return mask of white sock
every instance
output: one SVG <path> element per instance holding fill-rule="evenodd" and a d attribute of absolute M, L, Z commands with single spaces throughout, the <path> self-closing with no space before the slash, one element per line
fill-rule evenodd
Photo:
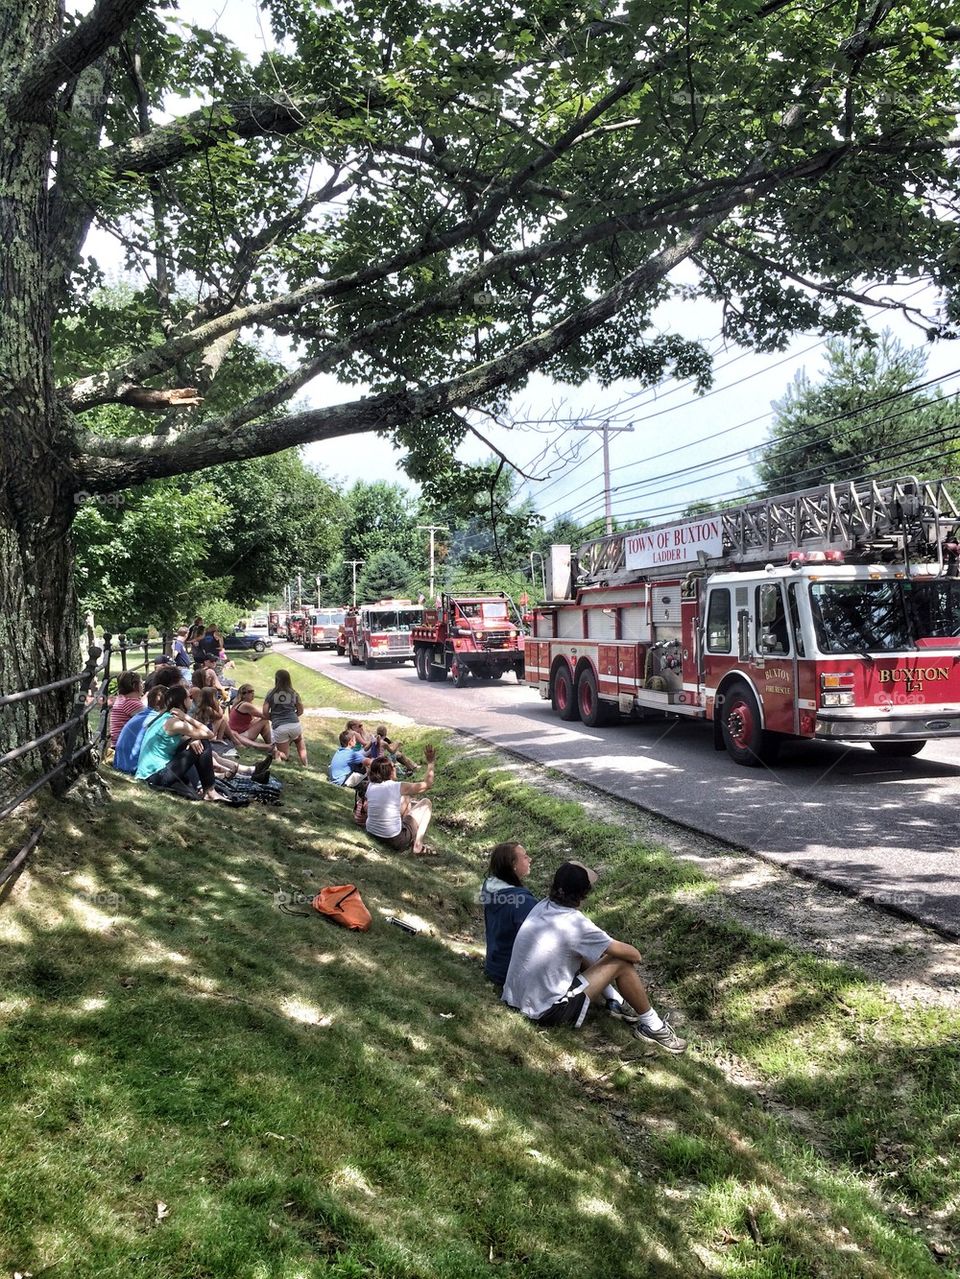
<path fill-rule="evenodd" d="M 659 1030 L 663 1027 L 664 1023 L 662 1019 L 652 1006 L 649 1011 L 640 1015 L 639 1021 L 642 1026 L 647 1029 L 654 1032 Z"/>
<path fill-rule="evenodd" d="M 604 1000 L 612 1000 L 618 1003 L 622 1003 L 623 1001 L 622 997 L 616 988 L 613 984 L 609 984 L 602 992 L 602 996 Z"/>

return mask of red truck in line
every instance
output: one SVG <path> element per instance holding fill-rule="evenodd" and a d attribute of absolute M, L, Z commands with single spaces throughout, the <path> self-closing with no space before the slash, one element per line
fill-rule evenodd
<path fill-rule="evenodd" d="M 368 670 L 377 666 L 400 663 L 414 659 L 414 651 L 411 639 L 411 629 L 423 620 L 423 608 L 409 600 L 390 599 L 347 609 L 343 625 L 343 650 L 352 665 L 364 664 Z"/>
<path fill-rule="evenodd" d="M 505 593 L 494 595 L 465 595 L 443 593 L 437 607 L 425 609 L 422 624 L 413 628 L 412 639 L 416 671 L 420 680 L 443 681 L 450 673 L 457 688 L 464 685 L 468 677 L 497 680 L 506 672 L 513 671 L 519 683 L 523 678 L 524 656 L 524 637 L 521 627 L 512 615 L 512 603 Z"/>

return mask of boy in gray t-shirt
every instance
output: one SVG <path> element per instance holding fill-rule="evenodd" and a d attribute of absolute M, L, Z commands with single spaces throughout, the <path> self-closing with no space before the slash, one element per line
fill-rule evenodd
<path fill-rule="evenodd" d="M 596 872 L 575 861 L 562 863 L 555 874 L 548 898 L 532 908 L 517 933 L 503 989 L 502 1000 L 542 1026 L 581 1026 L 591 1003 L 611 982 L 639 1016 L 632 1033 L 674 1054 L 683 1052 L 687 1045 L 652 1008 L 645 988 L 634 966 L 642 958 L 636 948 L 612 938 L 585 916 L 579 908 L 598 878 Z"/>

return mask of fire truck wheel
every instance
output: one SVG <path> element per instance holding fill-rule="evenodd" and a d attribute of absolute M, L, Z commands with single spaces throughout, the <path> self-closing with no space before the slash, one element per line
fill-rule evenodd
<path fill-rule="evenodd" d="M 456 687 L 461 688 L 466 684 L 469 674 L 469 669 L 465 666 L 455 659 L 451 668 L 451 674 Z"/>
<path fill-rule="evenodd" d="M 914 741 L 903 741 L 891 740 L 889 741 L 874 741 L 870 743 L 873 750 L 882 756 L 891 757 L 909 757 L 914 756 L 920 752 L 926 744 L 926 740 Z"/>
<path fill-rule="evenodd" d="M 356 653 L 352 645 L 348 649 L 348 655 L 350 664 L 354 666 L 360 665 L 360 658 Z"/>
<path fill-rule="evenodd" d="M 425 649 L 418 649 L 415 654 L 414 663 L 417 676 L 419 680 L 424 681 L 428 680 L 427 659 L 427 655 Z"/>
<path fill-rule="evenodd" d="M 592 670 L 586 668 L 581 675 L 577 684 L 577 698 L 579 717 L 583 723 L 590 727 L 605 725 L 609 719 L 607 707 L 599 696 L 596 678 Z"/>
<path fill-rule="evenodd" d="M 341 658 L 345 656 L 345 648 L 338 645 L 336 648 L 337 655 Z"/>
<path fill-rule="evenodd" d="M 759 710 L 754 695 L 744 683 L 734 683 L 726 691 L 721 723 L 724 746 L 734 761 L 744 766 L 753 767 L 772 762 L 778 751 L 780 739 L 762 729 Z"/>
<path fill-rule="evenodd" d="M 493 680 L 499 680 L 503 674 L 503 670 L 489 670 L 485 672 L 485 678 Z"/>
<path fill-rule="evenodd" d="M 552 698 L 552 707 L 554 712 L 561 720 L 568 721 L 576 720 L 579 716 L 576 696 L 575 696 L 572 678 L 568 667 L 564 664 L 558 667 L 554 678 Z"/>
<path fill-rule="evenodd" d="M 376 663 L 369 649 L 365 649 L 363 656 L 363 664 L 367 670 L 372 670 L 376 668 Z"/>

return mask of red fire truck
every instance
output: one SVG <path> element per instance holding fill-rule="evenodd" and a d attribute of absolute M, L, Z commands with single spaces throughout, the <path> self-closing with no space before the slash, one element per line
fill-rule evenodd
<path fill-rule="evenodd" d="M 409 600 L 390 599 L 347 609 L 343 627 L 343 641 L 346 655 L 352 665 L 364 664 L 367 668 L 413 660 L 414 652 L 411 640 L 411 629 L 422 621 L 423 609 Z"/>
<path fill-rule="evenodd" d="M 439 607 L 425 609 L 423 624 L 412 632 L 417 674 L 421 680 L 441 681 L 450 673 L 457 687 L 462 687 L 470 675 L 480 679 L 498 679 L 507 671 L 514 671 L 519 681 L 523 679 L 524 635 L 511 616 L 511 600 L 502 593 L 496 596 L 442 594 Z"/>
<path fill-rule="evenodd" d="M 339 639 L 345 619 L 345 611 L 342 607 L 311 610 L 302 631 L 302 644 L 305 649 L 311 650 L 327 648 L 339 648 Z"/>
<path fill-rule="evenodd" d="M 619 715 L 665 714 L 712 721 L 715 745 L 746 766 L 770 761 L 786 737 L 867 743 L 884 756 L 914 756 L 928 739 L 960 737 L 960 520 L 954 479 L 922 482 L 910 477 L 893 481 L 863 481 L 831 485 L 598 540 L 582 547 L 572 575 L 534 614 L 534 635 L 526 641 L 526 676 L 562 720 L 580 719 L 592 727 Z M 562 548 L 555 548 L 553 562 L 562 563 Z"/>
<path fill-rule="evenodd" d="M 299 612 L 292 612 L 287 616 L 286 636 L 291 642 L 298 643 L 302 641 L 305 623 L 306 623 L 306 614 Z"/>
<path fill-rule="evenodd" d="M 284 637 L 284 633 L 286 628 L 287 614 L 285 611 L 270 611 L 268 615 L 268 632 L 270 636 Z"/>

